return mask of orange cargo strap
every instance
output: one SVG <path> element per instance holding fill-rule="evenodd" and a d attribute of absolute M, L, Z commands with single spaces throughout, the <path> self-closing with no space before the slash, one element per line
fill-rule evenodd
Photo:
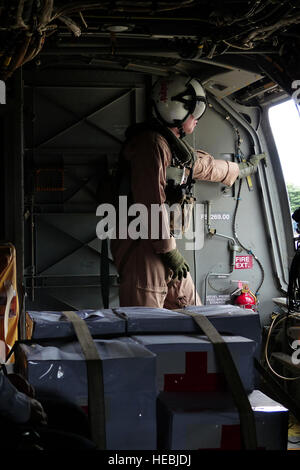
<path fill-rule="evenodd" d="M 103 365 L 97 349 L 86 323 L 73 311 L 65 311 L 62 312 L 73 325 L 76 334 L 86 361 L 88 388 L 88 413 L 92 438 L 94 442 L 99 450 L 106 450 L 105 410 L 104 392 L 103 369 Z"/>
<path fill-rule="evenodd" d="M 228 387 L 232 394 L 234 401 L 239 413 L 240 419 L 241 435 L 244 448 L 248 450 L 257 450 L 256 424 L 253 411 L 239 374 L 233 360 L 229 349 L 226 343 L 220 334 L 205 315 L 189 311 L 187 307 L 183 309 L 175 310 L 174 311 L 191 316 L 199 327 L 208 338 L 213 345 L 217 360 L 225 377 Z"/>

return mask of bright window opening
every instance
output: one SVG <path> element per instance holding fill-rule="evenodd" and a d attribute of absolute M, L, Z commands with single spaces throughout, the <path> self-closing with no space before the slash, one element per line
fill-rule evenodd
<path fill-rule="evenodd" d="M 292 213 L 298 208 L 300 207 L 300 108 L 296 105 L 295 100 L 291 99 L 280 104 L 273 106 L 269 111 L 269 119 L 280 160 L 289 196 L 290 204 Z M 296 230 L 296 223 L 294 223 L 294 230 Z"/>

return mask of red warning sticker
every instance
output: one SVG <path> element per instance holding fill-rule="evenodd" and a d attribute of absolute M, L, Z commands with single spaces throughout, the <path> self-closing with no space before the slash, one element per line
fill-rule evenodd
<path fill-rule="evenodd" d="M 253 256 L 251 255 L 248 255 L 244 256 L 236 256 L 235 259 L 235 269 L 252 269 L 253 267 Z"/>

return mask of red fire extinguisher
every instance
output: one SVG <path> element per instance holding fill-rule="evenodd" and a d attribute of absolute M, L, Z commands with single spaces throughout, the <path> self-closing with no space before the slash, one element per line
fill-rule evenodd
<path fill-rule="evenodd" d="M 257 300 L 256 296 L 252 293 L 247 284 L 243 284 L 239 295 L 235 298 L 234 303 L 242 308 L 255 310 L 256 308 Z"/>

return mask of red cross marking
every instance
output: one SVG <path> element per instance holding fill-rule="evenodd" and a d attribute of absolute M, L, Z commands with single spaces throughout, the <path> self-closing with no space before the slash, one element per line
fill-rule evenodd
<path fill-rule="evenodd" d="M 223 374 L 215 373 L 207 373 L 207 352 L 185 352 L 186 362 L 186 370 L 185 374 L 165 374 L 164 379 L 164 391 L 169 392 L 189 392 L 208 391 L 225 390 L 226 386 Z"/>

